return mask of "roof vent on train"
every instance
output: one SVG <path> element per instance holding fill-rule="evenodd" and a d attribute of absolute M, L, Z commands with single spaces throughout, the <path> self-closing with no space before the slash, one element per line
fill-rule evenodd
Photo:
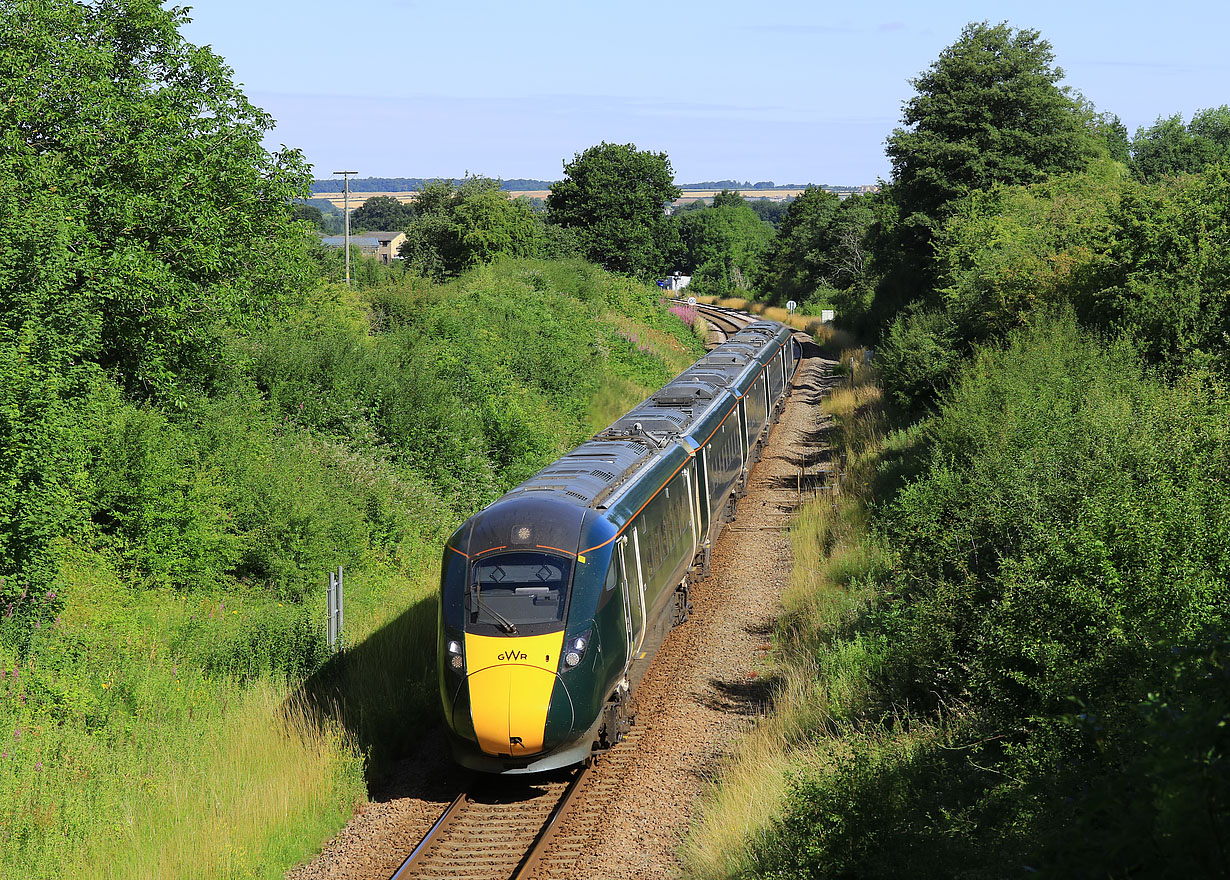
<path fill-rule="evenodd" d="M 651 398 L 653 402 L 660 405 L 682 407 L 692 407 L 703 401 L 713 400 L 714 390 L 711 385 L 696 383 L 685 383 L 677 381 L 666 386 Z"/>

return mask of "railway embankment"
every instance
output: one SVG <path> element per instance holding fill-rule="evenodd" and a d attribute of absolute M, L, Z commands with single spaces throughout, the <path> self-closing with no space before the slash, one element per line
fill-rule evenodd
<path fill-rule="evenodd" d="M 814 430 L 817 408 L 831 381 L 828 361 L 811 356 L 799 369 L 791 399 L 753 471 L 747 493 L 740 501 L 738 518 L 725 529 L 715 549 L 712 577 L 694 584 L 690 620 L 670 632 L 636 695 L 636 723 L 628 740 L 600 758 L 577 793 L 576 804 L 560 822 L 549 845 L 539 854 L 532 877 L 600 876 L 662 879 L 679 874 L 679 843 L 695 816 L 695 806 L 713 773 L 731 759 L 738 743 L 767 705 L 772 691 L 765 677 L 765 658 L 790 570 L 788 527 L 794 512 L 826 479 L 825 435 Z M 442 735 L 425 739 L 416 753 L 400 765 L 390 785 L 311 863 L 292 874 L 295 879 L 389 877 L 459 793 L 472 783 L 470 775 L 451 766 Z M 494 856 L 506 848 L 502 843 L 490 855 L 472 851 L 467 876 L 510 876 Z M 508 797 L 517 800 L 515 781 L 506 781 Z"/>
<path fill-rule="evenodd" d="M 662 384 L 704 352 L 700 338 L 661 307 L 656 289 L 576 261 L 509 260 L 438 285 L 405 276 L 357 289 L 323 284 L 282 314 L 237 332 L 217 327 L 219 356 L 197 386 L 186 384 L 175 405 L 130 400 L 101 386 L 81 390 L 72 409 L 57 410 L 61 457 L 42 460 L 74 475 L 71 493 L 56 497 L 66 536 L 40 545 L 53 587 L 21 591 L 0 612 L 0 825 L 0 861 L 7 877 L 54 878 L 71 864 L 77 876 L 269 876 L 308 857 L 388 782 L 391 769 L 433 723 L 435 597 L 442 540 L 463 517 L 564 451 Z M 344 652 L 331 655 L 325 642 L 325 582 L 339 564 L 345 568 Z"/>
<path fill-rule="evenodd" d="M 1105 343 L 1059 311 L 978 352 L 929 414 L 911 423 L 886 410 L 871 370 L 829 397 L 820 429 L 834 441 L 830 467 L 842 473 L 840 492 L 815 498 L 790 531 L 795 564 L 772 635 L 770 711 L 736 747 L 706 797 L 683 851 L 686 876 L 709 878 L 743 876 L 1009 876 L 1025 870 L 1066 874 L 1130 866 L 1139 875 L 1223 875 L 1228 794 L 1224 732 L 1230 713 L 1225 652 L 1229 606 L 1230 402 L 1223 383 L 1210 376 L 1171 383 L 1144 369 L 1129 346 Z"/>

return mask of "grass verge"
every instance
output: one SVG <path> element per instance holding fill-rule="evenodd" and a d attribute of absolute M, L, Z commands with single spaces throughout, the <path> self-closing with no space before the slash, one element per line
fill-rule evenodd
<path fill-rule="evenodd" d="M 704 880 L 745 876 L 754 871 L 757 851 L 786 803 L 792 780 L 806 771 L 836 765 L 850 749 L 841 735 L 869 701 L 868 672 L 876 663 L 880 652 L 851 629 L 851 624 L 874 602 L 874 574 L 886 564 L 885 552 L 867 534 L 867 509 L 871 479 L 885 434 L 880 388 L 873 370 L 859 366 L 852 378 L 846 366 L 847 385 L 831 392 L 821 404 L 821 427 L 827 427 L 831 439 L 829 484 L 801 507 L 791 526 L 792 575 L 782 597 L 783 613 L 775 633 L 771 675 L 773 683 L 772 708 L 734 750 L 719 779 L 705 797 L 680 852 L 686 875 Z M 862 349 L 843 349 L 839 362 L 862 364 Z"/>

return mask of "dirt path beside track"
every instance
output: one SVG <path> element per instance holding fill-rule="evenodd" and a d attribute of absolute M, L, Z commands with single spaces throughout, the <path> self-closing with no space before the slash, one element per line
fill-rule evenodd
<path fill-rule="evenodd" d="M 687 623 L 671 632 L 637 693 L 637 745 L 634 753 L 621 764 L 622 783 L 601 805 L 587 804 L 586 814 L 598 807 L 604 813 L 602 835 L 586 834 L 589 843 L 565 869 L 553 863 L 550 874 L 562 877 L 671 878 L 679 873 L 677 849 L 692 820 L 694 808 L 705 787 L 739 737 L 763 710 L 767 694 L 759 676 L 792 563 L 786 531 L 798 503 L 799 467 L 809 463 L 813 472 L 824 440 L 817 428 L 820 401 L 828 383 L 831 363 L 812 356 L 800 364 L 792 398 L 752 474 L 747 495 L 739 502 L 738 519 L 727 527 L 714 549 L 712 577 L 693 588 L 693 615 Z M 289 880 L 350 880 L 388 878 L 465 783 L 466 775 L 452 766 L 441 736 L 427 739 L 419 753 L 402 763 L 392 781 L 326 847 L 316 859 L 288 873 Z M 559 837 L 568 837 L 567 823 Z"/>

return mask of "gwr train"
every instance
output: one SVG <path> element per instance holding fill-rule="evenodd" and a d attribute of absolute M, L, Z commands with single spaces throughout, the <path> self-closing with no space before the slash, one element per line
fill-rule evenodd
<path fill-rule="evenodd" d="M 687 617 L 689 582 L 709 575 L 711 547 L 746 489 L 747 478 L 788 391 L 800 356 L 789 330 L 778 322 L 760 321 L 747 326 L 626 415 L 467 520 L 449 539 L 444 552 L 439 623 L 439 686 L 454 760 L 474 770 L 508 774 L 540 772 L 577 763 L 620 740 L 631 722 L 629 698 L 671 626 Z"/>

